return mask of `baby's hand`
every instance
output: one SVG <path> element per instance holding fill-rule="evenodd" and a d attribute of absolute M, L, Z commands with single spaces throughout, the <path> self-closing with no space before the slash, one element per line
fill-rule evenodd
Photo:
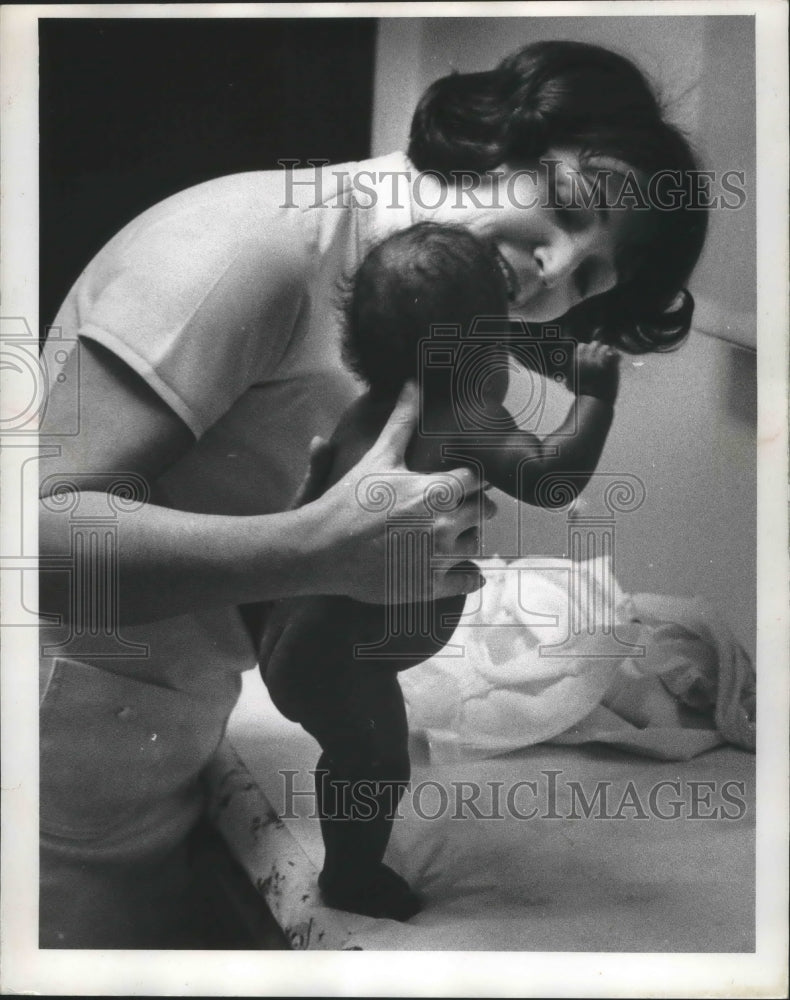
<path fill-rule="evenodd" d="M 619 385 L 619 369 L 620 355 L 615 349 L 599 342 L 579 343 L 576 353 L 576 394 L 593 396 L 613 405 L 616 399 Z"/>

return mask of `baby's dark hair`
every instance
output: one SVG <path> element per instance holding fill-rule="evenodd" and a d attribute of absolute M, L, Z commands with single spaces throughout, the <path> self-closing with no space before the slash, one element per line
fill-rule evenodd
<path fill-rule="evenodd" d="M 396 393 L 409 378 L 417 378 L 420 341 L 430 337 L 432 325 L 456 326 L 466 333 L 477 316 L 506 316 L 508 311 L 507 286 L 492 247 L 461 226 L 421 222 L 384 239 L 370 250 L 348 284 L 345 305 L 346 324 L 343 350 L 345 363 L 377 393 Z"/>
<path fill-rule="evenodd" d="M 690 325 L 694 302 L 685 287 L 702 249 L 707 229 L 706 192 L 692 178 L 699 178 L 696 158 L 683 134 L 666 120 L 657 98 L 640 70 L 626 58 L 601 47 L 566 40 L 531 44 L 511 55 L 492 71 L 467 74 L 454 73 L 433 83 L 424 94 L 413 117 L 408 154 L 416 169 L 435 172 L 449 182 L 457 171 L 482 173 L 500 166 L 535 166 L 550 150 L 569 149 L 580 154 L 582 163 L 601 156 L 620 160 L 646 178 L 672 171 L 683 190 L 683 203 L 670 210 L 653 205 L 643 211 L 645 238 L 620 250 L 629 267 L 616 289 L 576 306 L 566 317 L 567 332 L 585 341 L 595 329 L 597 337 L 633 353 L 670 349 L 684 339 Z"/>

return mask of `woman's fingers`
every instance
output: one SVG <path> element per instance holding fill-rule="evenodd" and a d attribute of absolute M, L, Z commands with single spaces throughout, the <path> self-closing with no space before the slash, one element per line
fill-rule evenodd
<path fill-rule="evenodd" d="M 388 566 L 388 579 L 399 577 L 407 581 L 402 600 L 413 601 L 429 598 L 436 599 L 469 594 L 481 588 L 485 582 L 478 568 L 469 559 L 480 555 L 480 546 L 482 523 L 496 514 L 496 505 L 480 488 L 478 479 L 469 469 L 459 469 L 444 476 L 423 477 L 427 480 L 426 493 L 452 485 L 459 503 L 451 510 L 437 511 L 434 505 L 432 521 L 429 528 L 432 536 L 425 550 L 431 552 L 433 557 L 421 572 L 415 572 L 415 566 Z"/>
<path fill-rule="evenodd" d="M 482 521 L 493 516 L 497 507 L 481 488 L 477 474 L 465 468 L 429 476 L 391 467 L 370 471 L 371 462 L 369 454 L 318 501 L 324 509 L 318 521 L 322 537 L 315 548 L 316 593 L 339 593 L 372 604 L 410 602 L 469 593 L 483 585 L 476 570 L 449 572 L 461 559 L 479 554 L 479 538 Z"/>
<path fill-rule="evenodd" d="M 450 571 L 461 559 L 478 554 L 481 523 L 496 513 L 495 503 L 485 494 L 478 474 L 467 467 L 429 475 L 408 471 L 404 457 L 419 419 L 419 393 L 414 381 L 406 384 L 387 422 L 372 449 L 321 498 L 324 512 L 320 520 L 323 538 L 318 545 L 315 563 L 317 592 L 340 593 L 369 603 L 410 602 L 469 593 L 483 585 L 476 567 Z M 323 459 L 320 448 L 312 459 L 310 474 L 299 495 L 305 504 L 327 478 L 319 473 Z M 412 553 L 415 535 L 424 536 Z M 392 536 L 400 530 L 402 541 Z"/>

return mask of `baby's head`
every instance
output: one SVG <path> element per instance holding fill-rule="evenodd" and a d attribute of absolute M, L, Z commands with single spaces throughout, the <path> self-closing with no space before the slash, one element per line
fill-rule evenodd
<path fill-rule="evenodd" d="M 418 375 L 420 341 L 428 338 L 434 325 L 458 326 L 465 333 L 478 316 L 507 316 L 508 305 L 506 281 L 492 247 L 463 227 L 423 222 L 389 236 L 371 249 L 351 280 L 346 308 L 345 360 L 349 367 L 365 381 L 374 392 L 396 393 L 405 381 Z"/>

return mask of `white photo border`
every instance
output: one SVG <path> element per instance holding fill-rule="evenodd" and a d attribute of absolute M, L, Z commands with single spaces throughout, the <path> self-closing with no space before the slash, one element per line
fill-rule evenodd
<path fill-rule="evenodd" d="M 757 72 L 758 308 L 758 667 L 765 664 L 770 684 L 758 684 L 758 756 L 757 933 L 755 954 L 412 953 L 406 962 L 402 953 L 41 951 L 37 946 L 37 709 L 36 634 L 33 628 L 4 628 L 2 639 L 2 886 L 0 931 L 2 992 L 61 995 L 380 996 L 644 996 L 769 997 L 787 995 L 788 698 L 787 413 L 788 390 L 787 93 L 787 5 L 779 0 L 722 0 L 626 2 L 544 3 L 104 4 L 4 6 L 0 15 L 2 134 L 2 317 L 24 316 L 37 332 L 38 212 L 37 117 L 37 23 L 40 18 L 149 18 L 276 17 L 609 16 L 753 14 L 756 19 Z M 36 552 L 36 520 L 22 517 L 24 501 L 11 475 L 3 488 L 0 558 L 17 551 Z M 5 587 L 0 595 L 3 621 L 15 621 L 17 596 Z M 3 467 L 12 466 L 14 441 L 3 441 Z"/>

